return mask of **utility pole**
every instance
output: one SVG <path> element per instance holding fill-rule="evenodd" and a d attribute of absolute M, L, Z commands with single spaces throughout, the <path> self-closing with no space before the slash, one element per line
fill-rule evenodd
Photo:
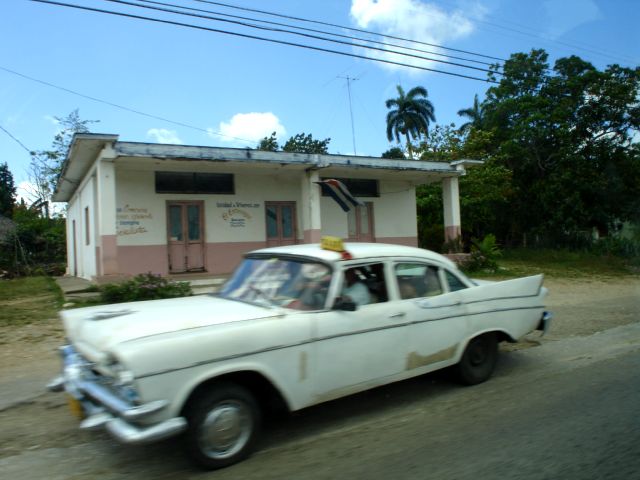
<path fill-rule="evenodd" d="M 342 78 L 346 80 L 347 84 L 349 102 L 352 134 L 352 139 L 353 145 L 354 155 L 357 155 L 356 147 L 355 134 L 353 114 L 352 105 L 351 95 L 350 82 L 359 80 L 357 78 L 346 76 L 338 76 L 338 78 Z"/>

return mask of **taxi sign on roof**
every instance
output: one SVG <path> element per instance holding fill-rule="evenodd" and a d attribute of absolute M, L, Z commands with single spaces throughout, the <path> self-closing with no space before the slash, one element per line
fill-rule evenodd
<path fill-rule="evenodd" d="M 345 250 L 343 242 L 340 237 L 327 236 L 322 237 L 320 245 L 322 249 L 334 251 L 339 252 L 344 252 Z"/>

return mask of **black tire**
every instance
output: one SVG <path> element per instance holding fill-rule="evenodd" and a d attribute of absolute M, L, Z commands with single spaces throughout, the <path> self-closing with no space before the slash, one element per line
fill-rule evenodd
<path fill-rule="evenodd" d="M 222 468 L 244 460 L 251 454 L 256 444 L 260 432 L 261 422 L 261 413 L 258 405 L 253 395 L 246 389 L 238 385 L 230 383 L 213 384 L 210 390 L 196 398 L 190 406 L 187 413 L 188 427 L 186 435 L 186 443 L 187 451 L 192 460 L 199 466 L 209 470 Z"/>
<path fill-rule="evenodd" d="M 494 370 L 497 361 L 498 353 L 498 342 L 495 334 L 485 334 L 474 338 L 469 342 L 464 352 L 460 361 L 456 366 L 456 372 L 459 381 L 465 385 L 473 385 L 481 383 L 490 378 Z"/>

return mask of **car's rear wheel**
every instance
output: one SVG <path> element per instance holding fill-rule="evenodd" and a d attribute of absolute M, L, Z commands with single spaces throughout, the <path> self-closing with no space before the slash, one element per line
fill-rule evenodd
<path fill-rule="evenodd" d="M 469 342 L 464 352 L 460 361 L 456 366 L 457 375 L 460 382 L 466 385 L 473 385 L 481 383 L 490 378 L 494 370 L 497 361 L 498 353 L 498 342 L 495 334 L 485 334 L 474 338 Z"/>
<path fill-rule="evenodd" d="M 260 410 L 254 397 L 248 390 L 238 385 L 227 383 L 219 383 L 212 386 L 210 390 L 198 397 L 192 404 L 187 414 L 188 424 L 186 443 L 189 455 L 200 466 L 207 469 L 218 469 L 238 462 L 249 456 L 255 446 L 260 430 L 261 417 Z"/>

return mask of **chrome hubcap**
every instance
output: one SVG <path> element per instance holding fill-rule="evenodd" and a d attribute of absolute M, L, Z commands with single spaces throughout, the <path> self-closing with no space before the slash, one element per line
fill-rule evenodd
<path fill-rule="evenodd" d="M 473 366 L 478 366 L 485 362 L 487 357 L 487 350 L 486 346 L 484 342 L 479 340 L 473 347 L 470 353 L 470 361 Z"/>
<path fill-rule="evenodd" d="M 236 454 L 245 446 L 250 437 L 252 429 L 251 415 L 245 403 L 233 400 L 228 400 L 215 405 L 206 416 L 200 430 L 199 441 L 200 447 L 207 456 L 218 459 L 227 458 Z"/>

